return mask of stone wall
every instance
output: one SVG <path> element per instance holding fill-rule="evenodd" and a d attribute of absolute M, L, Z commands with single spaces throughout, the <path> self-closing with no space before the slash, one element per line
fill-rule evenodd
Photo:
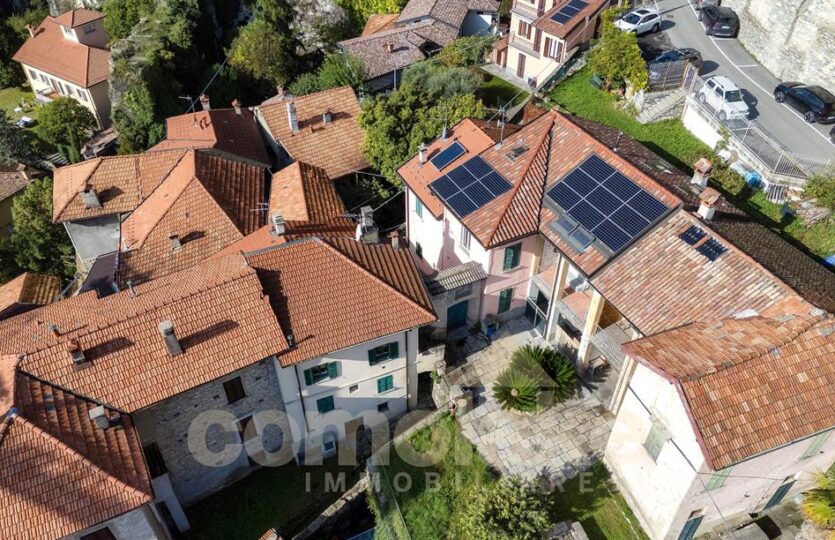
<path fill-rule="evenodd" d="M 725 0 L 722 4 L 734 9 L 740 15 L 741 23 L 739 42 L 778 78 L 784 81 L 797 80 L 811 84 L 818 84 L 835 93 L 835 13 L 835 0 Z"/>
<path fill-rule="evenodd" d="M 168 471 L 174 491 L 181 503 L 187 504 L 247 475 L 254 469 L 246 452 L 242 452 L 232 463 L 218 466 L 214 464 L 208 466 L 198 461 L 189 449 L 188 439 L 189 429 L 194 419 L 204 411 L 216 410 L 229 411 L 237 420 L 263 410 L 285 411 L 280 388 L 271 360 L 267 359 L 249 367 L 191 390 L 134 414 L 134 418 L 142 444 L 157 443 Z M 238 444 L 240 440 L 234 426 L 214 425 L 206 435 L 209 452 L 218 453 L 228 444 Z M 286 432 L 289 441 L 289 426 L 283 430 L 276 425 L 260 426 L 256 422 L 255 426 L 266 451 L 275 451 L 281 446 Z M 241 376 L 246 397 L 228 405 L 223 382 Z"/>

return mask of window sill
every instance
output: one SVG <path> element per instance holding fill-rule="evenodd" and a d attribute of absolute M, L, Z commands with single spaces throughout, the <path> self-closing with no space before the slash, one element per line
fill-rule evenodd
<path fill-rule="evenodd" d="M 389 394 L 397 390 L 397 388 L 393 388 L 382 392 L 378 392 L 377 396 L 378 395 L 384 395 Z"/>

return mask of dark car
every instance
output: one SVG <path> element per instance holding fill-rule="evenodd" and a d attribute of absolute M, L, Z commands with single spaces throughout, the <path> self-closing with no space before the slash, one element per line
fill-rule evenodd
<path fill-rule="evenodd" d="M 835 144 L 835 127 L 833 127 L 830 131 L 830 139 L 833 144 Z"/>
<path fill-rule="evenodd" d="M 694 0 L 694 6 L 696 10 L 700 10 L 707 6 L 712 5 L 717 6 L 721 5 L 721 0 Z"/>
<path fill-rule="evenodd" d="M 687 61 L 699 69 L 700 69 L 703 63 L 702 56 L 698 50 L 690 48 L 680 48 L 667 51 L 655 58 L 651 63 L 662 63 L 683 61 Z"/>
<path fill-rule="evenodd" d="M 784 82 L 777 86 L 774 92 L 775 100 L 780 103 L 785 103 L 791 106 L 803 114 L 805 120 L 810 123 L 818 122 L 823 123 L 835 122 L 835 96 L 820 86 L 808 85 L 798 82 Z"/>
<path fill-rule="evenodd" d="M 735 37 L 738 35 L 740 22 L 736 13 L 731 8 L 708 5 L 699 11 L 699 20 L 705 25 L 705 34 L 720 37 Z"/>

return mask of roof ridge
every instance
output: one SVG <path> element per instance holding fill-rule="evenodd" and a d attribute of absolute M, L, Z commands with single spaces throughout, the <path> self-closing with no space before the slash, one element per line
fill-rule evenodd
<path fill-rule="evenodd" d="M 376 281 L 406 300 L 414 307 L 424 312 L 427 312 L 425 307 L 422 306 L 409 296 L 390 284 L 375 273 L 369 270 L 344 253 L 338 248 L 331 244 L 332 239 L 322 239 L 318 237 L 313 237 L 313 239 L 325 245 L 331 250 L 335 252 L 341 257 Z M 407 257 L 410 265 L 417 269 L 411 256 Z M 425 286 L 421 278 L 419 285 L 424 288 L 425 293 Z M 356 240 L 350 239 L 350 241 L 356 242 Z"/>
<path fill-rule="evenodd" d="M 553 118 L 552 116 L 551 125 L 543 134 L 537 146 L 536 152 L 532 152 L 528 159 L 529 160 L 525 167 L 522 177 L 518 184 L 514 187 L 508 200 L 501 212 L 501 218 L 492 229 L 488 238 L 487 245 L 491 245 L 494 238 L 499 228 L 503 222 L 512 203 L 525 183 L 531 168 L 546 140 L 549 136 L 553 127 Z M 546 166 L 545 182 L 547 182 L 547 159 Z M 532 126 L 540 119 L 538 119 L 527 126 Z M 493 148 L 491 147 L 482 152 L 482 154 Z M 539 224 L 539 216 L 537 216 L 537 227 Z M 521 130 L 513 135 L 523 132 Z M 550 140 L 548 144 L 550 148 Z"/>

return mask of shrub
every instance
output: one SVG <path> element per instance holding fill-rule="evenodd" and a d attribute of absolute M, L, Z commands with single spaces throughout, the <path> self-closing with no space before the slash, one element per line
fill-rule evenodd
<path fill-rule="evenodd" d="M 567 358 L 549 346 L 534 346 L 526 345 L 514 351 L 511 360 L 511 366 L 516 366 L 528 370 L 535 369 L 544 376 L 540 386 L 541 392 L 550 394 L 550 399 L 546 400 L 551 403 L 561 402 L 570 397 L 576 388 L 577 380 L 573 365 Z"/>
<path fill-rule="evenodd" d="M 817 527 L 824 529 L 835 530 L 835 465 L 826 472 L 819 472 L 815 477 L 815 487 L 804 494 L 804 500 L 801 506 L 801 509 L 805 517 Z"/>
<path fill-rule="evenodd" d="M 550 523 L 544 497 L 539 492 L 533 482 L 523 480 L 517 477 L 503 478 L 489 486 L 483 486 L 465 501 L 464 508 L 454 526 L 454 537 L 475 540 L 509 539 L 516 540 L 532 540 L 540 538 L 541 532 L 549 527 Z"/>
<path fill-rule="evenodd" d="M 835 176 L 825 176 L 824 175 L 811 177 L 805 187 L 805 194 L 816 199 L 819 204 L 835 211 Z"/>
<path fill-rule="evenodd" d="M 492 35 L 474 35 L 457 39 L 443 48 L 438 55 L 439 61 L 448 67 L 464 67 L 483 64 L 484 63 L 492 45 L 496 41 L 496 37 Z"/>
<path fill-rule="evenodd" d="M 539 385 L 536 379 L 524 371 L 512 367 L 502 371 L 493 387 L 494 396 L 503 410 L 516 410 L 522 412 L 535 412 L 539 407 Z"/>
<path fill-rule="evenodd" d="M 613 23 L 612 15 L 606 10 L 602 18 L 601 35 L 596 46 L 589 55 L 589 65 L 592 70 L 604 78 L 607 88 L 620 87 L 629 82 L 638 90 L 646 88 L 648 83 L 648 75 L 646 65 L 642 57 L 635 34 L 621 31 Z"/>

